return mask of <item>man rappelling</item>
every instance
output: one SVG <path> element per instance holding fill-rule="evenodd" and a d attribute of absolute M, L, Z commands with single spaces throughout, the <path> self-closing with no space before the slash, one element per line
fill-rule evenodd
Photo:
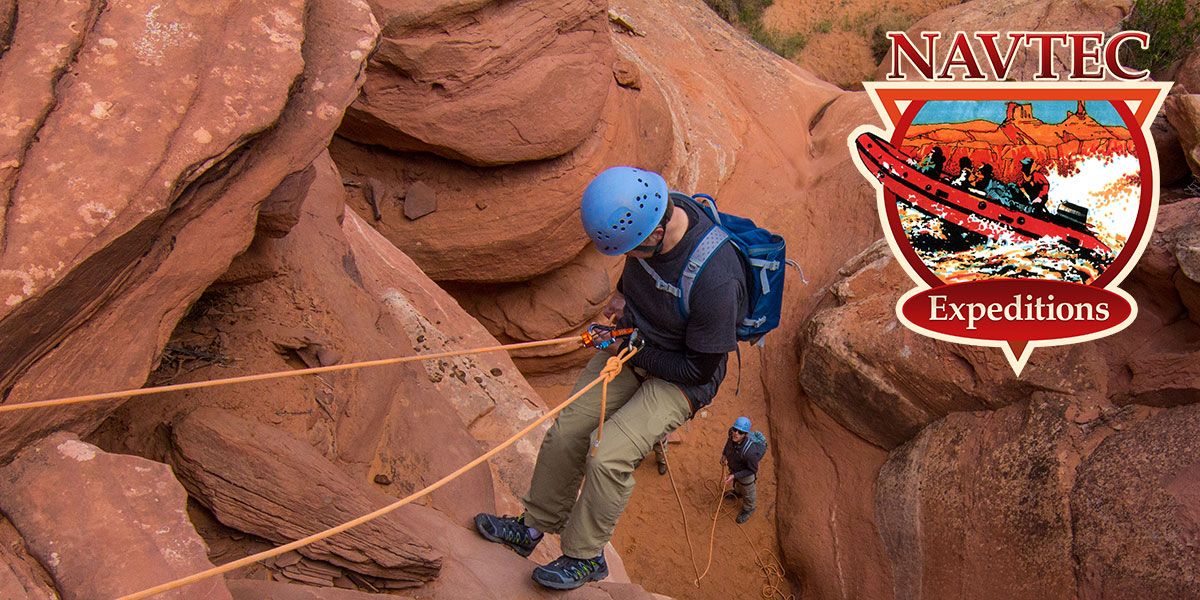
<path fill-rule="evenodd" d="M 605 436 L 596 443 L 601 398 L 600 387 L 594 388 L 561 413 L 542 441 L 522 515 L 511 518 L 482 513 L 475 518 L 477 530 L 488 540 L 504 544 L 528 557 L 548 532 L 560 534 L 563 555 L 532 572 L 535 582 L 552 589 L 572 589 L 609 575 L 603 551 L 634 489 L 633 470 L 654 445 L 711 402 L 726 374 L 727 353 L 735 350 L 748 314 L 747 269 L 737 248 L 716 234 L 712 214 L 686 195 L 670 193 L 664 179 L 656 173 L 628 167 L 615 167 L 598 175 L 584 191 L 581 206 L 584 230 L 603 254 L 628 256 L 615 296 L 604 311 L 622 328 L 635 327 L 644 344 L 608 387 Z M 609 357 L 630 342 L 615 340 L 590 360 L 578 379 L 576 391 L 599 375 Z M 704 301 L 680 302 L 680 295 Z"/>

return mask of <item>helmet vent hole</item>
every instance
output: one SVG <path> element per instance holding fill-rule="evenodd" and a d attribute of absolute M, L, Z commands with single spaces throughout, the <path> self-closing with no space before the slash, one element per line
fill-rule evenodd
<path fill-rule="evenodd" d="M 639 209 L 644 209 L 644 205 L 643 203 L 639 203 Z"/>

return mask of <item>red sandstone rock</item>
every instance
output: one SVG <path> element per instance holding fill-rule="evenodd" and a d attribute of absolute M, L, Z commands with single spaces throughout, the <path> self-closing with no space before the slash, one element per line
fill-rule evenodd
<path fill-rule="evenodd" d="M 286 543 L 370 512 L 387 503 L 387 497 L 347 474 L 308 445 L 273 427 L 257 424 L 220 409 L 200 408 L 171 425 L 170 463 L 188 491 L 226 525 L 278 543 Z M 421 530 L 395 512 L 331 538 L 296 550 L 305 557 L 360 574 L 379 588 L 411 587 L 436 577 L 441 567 L 441 555 L 423 542 Z"/>
<path fill-rule="evenodd" d="M 382 317 L 390 320 L 403 335 L 393 339 L 400 350 L 417 354 L 496 346 L 500 343 L 443 291 L 423 274 L 415 263 L 354 214 L 347 212 L 342 230 L 353 254 L 362 285 L 373 300 L 381 306 Z M 492 352 L 423 363 L 412 367 L 415 392 L 427 402 L 448 403 L 461 424 L 479 444 L 473 444 L 468 460 L 484 450 L 498 444 L 545 412 L 545 403 L 524 380 L 509 356 L 503 352 Z M 540 440 L 548 424 L 538 429 L 493 460 L 503 487 L 518 493 L 528 485 Z M 519 510 L 511 501 L 510 493 L 498 490 L 499 502 L 509 502 L 510 510 Z M 444 444 L 433 442 L 432 452 L 444 452 Z"/>
<path fill-rule="evenodd" d="M 7 515 L 39 562 L 47 568 L 63 600 L 113 598 L 141 590 L 212 567 L 206 555 L 206 548 L 184 513 L 186 494 L 166 465 L 131 456 L 111 454 L 60 431 L 23 450 L 0 474 L 0 509 Z M 162 594 L 162 598 L 230 599 L 222 579 L 216 577 L 186 589 Z"/>
<path fill-rule="evenodd" d="M 227 583 L 234 600 L 406 600 L 400 596 L 359 592 L 358 591 L 300 585 L 261 580 L 229 580 Z"/>
<path fill-rule="evenodd" d="M 414 222 L 406 218 L 399 203 L 380 204 L 381 220 L 374 221 L 371 208 L 361 195 L 352 193 L 349 205 L 410 257 L 435 281 L 492 282 L 524 281 L 562 267 L 581 252 L 588 242 L 578 221 L 579 198 L 589 181 L 602 169 L 617 164 L 634 164 L 662 171 L 672 150 L 673 135 L 670 115 L 659 87 L 645 84 L 642 90 L 621 89 L 609 75 L 604 81 L 614 89 L 607 95 L 603 113 L 584 142 L 558 158 L 507 167 L 483 169 L 427 154 L 393 154 L 337 138 L 329 149 L 349 180 L 361 182 L 373 177 L 397 189 L 406 189 L 412 182 L 421 181 L 436 192 L 438 210 Z"/>
<path fill-rule="evenodd" d="M 0 597 L 15 600 L 57 600 L 59 596 L 55 590 L 50 576 L 36 559 L 32 557 L 20 535 L 6 518 L 0 516 Z"/>
<path fill-rule="evenodd" d="M 480 321 L 498 339 L 508 342 L 518 342 L 551 339 L 580 333 L 586 325 L 601 318 L 600 313 L 614 293 L 624 260 L 620 257 L 605 257 L 589 245 L 582 253 L 566 265 L 550 273 L 522 283 L 487 285 L 446 285 L 447 289 L 471 315 Z M 583 364 L 591 356 L 591 352 L 579 352 L 579 346 L 562 345 L 557 347 L 520 350 L 512 354 L 525 375 L 537 373 L 558 372 Z"/>
<path fill-rule="evenodd" d="M 315 166 L 311 165 L 307 168 L 294 173 L 283 180 L 262 203 L 259 212 L 256 230 L 261 234 L 276 238 L 283 237 L 299 222 L 302 201 L 316 176 Z"/>
<path fill-rule="evenodd" d="M 1027 402 L 988 412 L 956 412 L 933 424 L 891 454 L 879 472 L 876 490 L 876 522 L 892 563 L 896 598 L 942 597 L 1031 599 L 1074 597 L 1076 583 L 1072 555 L 1072 526 L 1062 506 L 1072 480 L 1073 425 L 1066 420 L 1067 402 L 1038 391 Z"/>
<path fill-rule="evenodd" d="M 278 541 L 308 533 L 296 528 L 295 522 L 335 524 L 395 501 L 390 497 L 342 474 L 338 467 L 302 443 L 266 426 L 256 425 L 215 409 L 200 409 L 174 426 L 171 440 L 177 445 L 171 458 L 186 484 L 226 523 Z M 302 555 L 330 560 L 344 568 L 361 569 L 382 557 L 390 555 L 389 561 L 369 567 L 377 575 L 381 567 L 396 575 L 423 564 L 437 569 L 417 576 L 423 581 L 435 572 L 439 576 L 411 593 L 419 597 L 445 600 L 499 598 L 565 598 L 569 600 L 649 599 L 649 595 L 636 585 L 607 582 L 563 595 L 536 588 L 527 575 L 534 565 L 502 546 L 485 541 L 475 532 L 450 522 L 441 512 L 426 507 L 409 505 L 338 536 L 297 551 Z M 415 584 L 414 579 L 384 580 L 372 578 L 368 581 L 379 587 Z M 436 550 L 405 542 L 415 534 L 430 541 Z M 417 557 L 439 557 L 431 562 Z"/>
<path fill-rule="evenodd" d="M 1025 398 L 1037 389 L 1053 389 L 1069 395 L 1105 395 L 1104 361 L 1093 347 L 1084 345 L 1043 348 L 1036 350 L 1018 380 L 1000 350 L 947 343 L 916 334 L 898 323 L 894 307 L 901 293 L 915 286 L 884 244 L 877 244 L 846 270 L 856 269 L 832 288 L 833 302 L 816 312 L 807 323 L 801 347 L 800 382 L 808 396 L 841 424 L 879 447 L 890 449 L 915 436 L 924 426 L 954 411 L 998 408 Z"/>
<path fill-rule="evenodd" d="M 1190 94 L 1178 94 L 1169 96 L 1163 105 L 1167 118 L 1178 134 L 1180 143 L 1194 178 L 1200 179 L 1200 91 Z"/>
<path fill-rule="evenodd" d="M 1161 110 L 1153 121 L 1151 129 L 1159 164 L 1161 185 L 1166 187 L 1184 183 L 1191 175 L 1186 157 L 1182 149 L 1179 134 L 1167 119 L 1165 110 Z"/>
<path fill-rule="evenodd" d="M 1164 411 L 1105 439 L 1079 466 L 1071 493 L 1071 523 L 1074 534 L 1074 556 L 1078 566 L 1079 598 L 1088 600 L 1133 598 L 1185 598 L 1200 595 L 1200 550 L 1200 466 L 1197 462 L 1196 441 L 1200 432 L 1200 406 L 1191 405 Z"/>
<path fill-rule="evenodd" d="M 365 5 L 280 0 L 260 3 L 220 2 L 193 7 L 149 2 L 110 4 L 90 28 L 86 21 L 101 3 L 76 8 L 45 4 L 46 14 L 22 14 L 0 71 L 23 82 L 0 85 L 3 112 L 20 118 L 0 155 L 6 166 L 4 251 L 0 255 L 0 289 L 7 300 L 0 312 L 0 368 L 9 403 L 141 385 L 172 330 L 187 308 L 250 242 L 258 204 L 288 175 L 306 167 L 329 140 L 341 112 L 357 92 L 361 67 L 377 31 Z M 56 428 L 93 429 L 115 403 L 23 413 L 0 422 L 0 455 L 9 455 L 28 441 Z M 70 35 L 48 46 L 44 28 Z M 60 50 L 43 56 L 44 47 Z"/>
<path fill-rule="evenodd" d="M 372 58 L 362 95 L 349 110 L 341 134 L 359 142 L 404 151 L 426 151 L 474 165 L 496 165 L 543 160 L 567 154 L 593 134 L 613 82 L 606 68 L 614 62 L 604 3 L 597 0 L 537 0 L 522 3 L 437 1 L 428 3 L 376 0 L 372 6 L 384 32 L 380 45 Z"/>
<path fill-rule="evenodd" d="M 327 156 L 315 162 L 316 176 L 302 203 L 301 220 L 284 239 L 259 236 L 249 250 L 235 261 L 230 272 L 243 275 L 210 290 L 177 328 L 152 383 L 199 380 L 316 366 L 340 354 L 340 363 L 416 354 L 422 346 L 387 306 L 387 292 L 404 300 L 403 289 L 420 298 L 435 294 L 436 287 L 413 268 L 399 274 L 390 265 L 400 260 L 385 252 L 390 264 L 375 256 L 381 250 L 359 253 L 341 226 L 351 218 L 343 213 L 341 178 Z M 517 413 L 527 422 L 541 413 L 526 401 L 511 363 L 502 364 L 502 357 L 490 357 L 486 369 L 450 361 L 428 365 L 415 363 L 194 391 L 129 401 L 97 437 L 106 447 L 151 456 L 162 456 L 155 429 L 196 406 L 218 406 L 260 423 L 276 425 L 339 463 L 351 476 L 364 482 L 383 472 L 394 482 L 387 489 L 399 497 L 434 481 L 479 455 L 481 447 L 468 431 L 466 423 L 492 424 Z M 474 470 L 432 496 L 432 503 L 460 521 L 496 508 L 494 497 L 513 496 L 494 484 L 487 468 Z M 429 311 L 431 318 L 444 322 L 445 338 L 431 338 L 423 345 L 441 352 L 471 334 L 471 346 L 496 345 L 462 310 L 446 320 Z M 505 456 L 519 462 L 515 474 L 532 470 L 532 447 L 523 452 Z M 436 385 L 430 377 L 450 378 L 462 371 L 463 386 Z M 492 367 L 508 373 L 507 378 L 491 376 Z M 507 428 L 506 438 L 516 427 L 508 423 L 493 428 Z M 459 413 L 456 406 L 469 404 L 472 410 Z M 256 272 L 272 273 L 264 278 L 245 275 Z M 473 380 L 477 375 L 485 379 L 482 387 Z M 506 406 L 493 415 L 494 403 Z M 505 477 L 518 477 L 505 466 Z"/>

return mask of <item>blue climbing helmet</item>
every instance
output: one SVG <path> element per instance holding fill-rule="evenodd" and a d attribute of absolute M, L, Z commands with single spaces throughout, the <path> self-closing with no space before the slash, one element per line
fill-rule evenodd
<path fill-rule="evenodd" d="M 749 433 L 751 429 L 751 422 L 749 418 L 744 416 L 741 416 L 737 418 L 732 426 L 732 429 L 745 433 Z"/>
<path fill-rule="evenodd" d="M 601 253 L 611 256 L 623 254 L 637 248 L 661 222 L 667 207 L 669 192 L 666 182 L 659 174 L 631 167 L 613 167 L 604 171 L 594 178 L 583 193 L 581 204 L 581 220 L 585 230 Z"/>

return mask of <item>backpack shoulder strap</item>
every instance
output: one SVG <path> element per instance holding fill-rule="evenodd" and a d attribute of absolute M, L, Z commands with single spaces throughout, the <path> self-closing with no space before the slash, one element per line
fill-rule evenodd
<path fill-rule="evenodd" d="M 688 260 L 680 277 L 680 294 L 678 295 L 682 316 L 686 319 L 689 313 L 689 299 L 696 280 L 705 267 L 722 244 L 729 240 L 729 235 L 721 226 L 713 225 L 700 240 L 689 255 Z"/>

